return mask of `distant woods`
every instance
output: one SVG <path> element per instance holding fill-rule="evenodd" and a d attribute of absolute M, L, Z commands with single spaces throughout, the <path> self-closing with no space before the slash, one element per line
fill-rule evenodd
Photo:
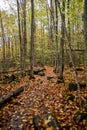
<path fill-rule="evenodd" d="M 9 12 L 4 10 L 0 10 L 0 71 L 7 71 L 15 67 L 19 67 L 22 72 L 28 67 L 30 67 L 31 73 L 32 78 L 33 76 L 33 67 L 39 65 L 50 65 L 54 66 L 55 70 L 58 74 L 59 71 L 59 77 L 63 77 L 64 66 L 67 65 L 72 62 L 71 57 L 73 60 L 74 65 L 84 64 L 85 61 L 86 65 L 86 69 L 87 67 L 87 35 L 87 27 L 86 23 L 87 15 L 87 4 L 86 0 L 84 2 L 80 0 L 75 1 L 65 0 L 44 0 L 46 1 L 32 0 L 27 1 L 25 0 L 16 0 L 14 5 L 14 3 L 10 4 L 11 9 L 9 14 Z M 82 13 L 83 15 L 84 13 L 83 18 L 82 17 Z M 84 25 L 83 27 L 83 23 L 84 21 Z M 71 52 L 68 51 L 71 50 Z"/>

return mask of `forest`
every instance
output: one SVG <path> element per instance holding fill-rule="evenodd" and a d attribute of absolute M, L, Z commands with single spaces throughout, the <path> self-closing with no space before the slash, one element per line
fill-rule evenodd
<path fill-rule="evenodd" d="M 0 130 L 87 130 L 87 0 L 0 0 Z"/>

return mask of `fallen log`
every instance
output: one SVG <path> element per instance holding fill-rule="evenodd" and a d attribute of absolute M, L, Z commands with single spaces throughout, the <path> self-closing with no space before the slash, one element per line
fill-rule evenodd
<path fill-rule="evenodd" d="M 19 77 L 23 78 L 24 76 L 26 76 L 26 75 L 30 75 L 30 70 L 26 70 L 22 72 L 19 70 L 20 72 L 17 71 L 17 73 L 14 73 L 14 74 L 9 74 L 8 72 L 4 72 L 4 73 L 2 72 L 2 73 L 0 72 L 2 74 L 2 77 L 0 78 L 0 84 L 10 83 L 12 82 L 15 81 L 15 82 L 19 82 Z M 35 69 L 33 73 L 34 73 L 34 75 L 40 75 L 40 76 L 44 76 L 45 75 L 44 70 L 47 70 L 45 68 L 36 69 L 36 70 Z M 10 72 L 10 71 L 9 72 Z"/>
<path fill-rule="evenodd" d="M 4 96 L 0 98 L 0 108 L 9 101 L 10 101 L 13 95 L 12 91 L 11 93 L 7 94 L 9 95 L 4 95 Z"/>
<path fill-rule="evenodd" d="M 2 81 L 0 83 L 2 84 L 6 83 L 10 83 L 14 81 L 17 82 L 19 82 L 19 79 L 17 75 L 11 74 L 12 75 L 8 74 L 4 74 L 2 77 Z"/>
<path fill-rule="evenodd" d="M 12 98 L 17 96 L 25 89 L 23 88 L 28 86 L 28 84 L 25 84 L 21 86 L 14 91 L 9 93 L 6 95 L 5 95 L 0 98 L 0 108 L 4 105 L 12 100 Z"/>
<path fill-rule="evenodd" d="M 47 69 L 43 68 L 42 69 L 34 70 L 34 74 L 37 75 L 38 75 L 38 73 L 42 72 Z"/>
<path fill-rule="evenodd" d="M 70 82 L 69 85 L 69 91 L 77 91 L 77 84 L 73 82 Z M 86 87 L 86 83 L 79 83 L 81 89 Z"/>
<path fill-rule="evenodd" d="M 24 89 L 24 87 L 22 86 L 18 88 L 13 92 L 13 97 L 18 96 Z"/>

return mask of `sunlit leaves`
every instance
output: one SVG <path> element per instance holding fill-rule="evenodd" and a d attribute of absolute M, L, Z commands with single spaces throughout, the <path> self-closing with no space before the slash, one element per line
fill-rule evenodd
<path fill-rule="evenodd" d="M 78 0 L 78 2 L 83 2 L 83 0 Z"/>
<path fill-rule="evenodd" d="M 68 1 L 66 1 L 66 12 L 67 12 L 66 16 L 67 14 L 66 19 L 69 18 L 70 22 L 70 26 L 72 29 L 76 22 L 77 22 L 81 24 L 82 23 L 82 19 L 81 15 L 83 12 L 83 0 L 76 0 L 78 1 L 72 0 L 73 1 L 70 0 L 69 5 L 69 9 L 68 6 Z M 67 8 L 68 8 L 68 9 L 67 10 Z"/>

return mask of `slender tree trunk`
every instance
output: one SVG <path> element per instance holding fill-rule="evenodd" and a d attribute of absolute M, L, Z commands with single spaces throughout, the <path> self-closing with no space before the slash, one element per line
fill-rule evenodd
<path fill-rule="evenodd" d="M 17 8 L 18 18 L 18 22 L 19 34 L 20 47 L 20 61 L 21 67 L 21 71 L 23 70 L 22 59 L 23 56 L 22 53 L 23 55 L 22 51 L 23 53 L 22 47 L 23 49 L 22 44 L 22 42 L 21 31 L 20 18 L 20 12 L 19 7 L 20 9 L 19 5 L 19 1 L 17 0 Z"/>
<path fill-rule="evenodd" d="M 46 8 L 47 20 L 48 33 L 48 50 L 50 46 L 50 39 L 49 41 L 50 35 L 50 23 L 49 10 L 49 5 L 47 0 L 46 1 Z"/>
<path fill-rule="evenodd" d="M 11 41 L 10 43 L 10 37 L 8 37 L 7 46 L 7 56 L 6 54 L 7 58 L 7 62 L 8 60 L 7 65 L 8 65 L 7 68 L 8 70 L 10 67 L 10 63 L 12 62 L 9 62 L 11 58 L 11 43 L 10 45 Z"/>
<path fill-rule="evenodd" d="M 26 52 L 27 40 L 26 27 L 26 0 L 23 0 L 22 6 L 23 14 L 23 68 L 25 68 L 26 64 Z"/>
<path fill-rule="evenodd" d="M 50 62 L 53 66 L 53 52 L 52 54 L 53 50 L 53 45 L 54 41 L 53 32 L 53 26 L 54 28 L 53 21 L 53 0 L 50 0 L 50 7 L 51 5 L 50 10 L 50 57 L 51 61 Z"/>
<path fill-rule="evenodd" d="M 34 0 L 31 0 L 31 35 L 30 48 L 30 78 L 33 78 L 34 77 L 33 73 L 34 61 L 34 34 L 35 28 L 34 15 Z"/>
<path fill-rule="evenodd" d="M 10 37 L 8 37 L 7 46 L 8 50 L 7 48 L 8 52 L 7 50 L 7 58 L 10 59 L 11 57 L 11 46 L 10 42 L 11 44 Z"/>
<path fill-rule="evenodd" d="M 41 23 L 41 53 L 42 51 L 41 56 L 41 61 L 43 62 L 41 62 L 43 66 L 45 65 L 45 61 L 44 52 L 45 48 L 44 39 L 45 39 L 44 34 L 44 27 Z"/>
<path fill-rule="evenodd" d="M 84 0 L 84 33 L 85 45 L 85 60 L 86 72 L 86 82 L 87 80 L 87 0 Z"/>
<path fill-rule="evenodd" d="M 3 45 L 2 44 L 3 48 L 3 71 L 5 71 L 5 58 L 6 60 L 5 53 L 5 39 L 4 30 L 2 17 L 1 10 L 0 12 L 0 20 L 2 33 L 2 37 Z"/>
<path fill-rule="evenodd" d="M 15 58 L 14 55 L 14 47 L 13 42 L 14 44 L 13 39 L 15 38 L 12 38 L 11 43 L 12 43 L 11 46 L 11 58 L 14 59 Z"/>
<path fill-rule="evenodd" d="M 69 19 L 70 10 L 69 12 L 70 6 L 70 0 L 68 0 L 67 7 L 67 9 L 68 13 L 67 11 L 68 19 L 68 24 L 67 22 L 68 30 L 68 38 L 70 42 L 70 49 L 71 47 L 71 38 L 70 25 L 70 17 Z M 71 61 L 68 62 L 71 63 Z M 74 36 L 74 35 L 73 34 L 73 36 Z M 69 58 L 69 60 L 70 60 L 70 59 Z"/>
<path fill-rule="evenodd" d="M 55 0 L 55 14 L 56 16 L 55 21 L 56 19 L 55 26 L 55 36 L 56 48 L 56 72 L 60 71 L 59 70 L 59 66 L 58 68 L 59 64 L 58 59 L 59 61 L 58 56 L 58 10 L 57 1 Z"/>
<path fill-rule="evenodd" d="M 67 7 L 68 14 L 67 12 L 68 16 L 68 24 L 67 22 L 68 26 L 68 34 L 70 42 L 71 42 L 71 38 L 70 27 L 70 17 L 69 19 L 70 10 L 69 12 L 70 6 L 70 0 L 68 0 Z"/>
<path fill-rule="evenodd" d="M 50 8 L 48 1 L 49 0 L 46 0 L 46 11 L 47 15 L 48 29 L 48 44 L 49 58 L 50 58 L 49 63 L 52 64 L 54 63 L 52 63 L 53 59 L 52 56 L 53 58 L 52 54 L 53 55 L 51 50 L 53 42 L 51 41 L 53 41 L 53 37 L 51 25 L 52 19 Z M 50 0 L 50 4 L 51 4 L 51 0 Z M 50 10 L 50 14 L 49 16 L 49 12 Z"/>
<path fill-rule="evenodd" d="M 59 77 L 61 77 L 63 79 L 64 63 L 64 48 L 65 34 L 65 1 L 63 1 L 62 4 L 62 10 L 63 14 L 62 12 L 61 23 L 61 33 L 60 46 L 60 64 L 59 73 Z"/>

